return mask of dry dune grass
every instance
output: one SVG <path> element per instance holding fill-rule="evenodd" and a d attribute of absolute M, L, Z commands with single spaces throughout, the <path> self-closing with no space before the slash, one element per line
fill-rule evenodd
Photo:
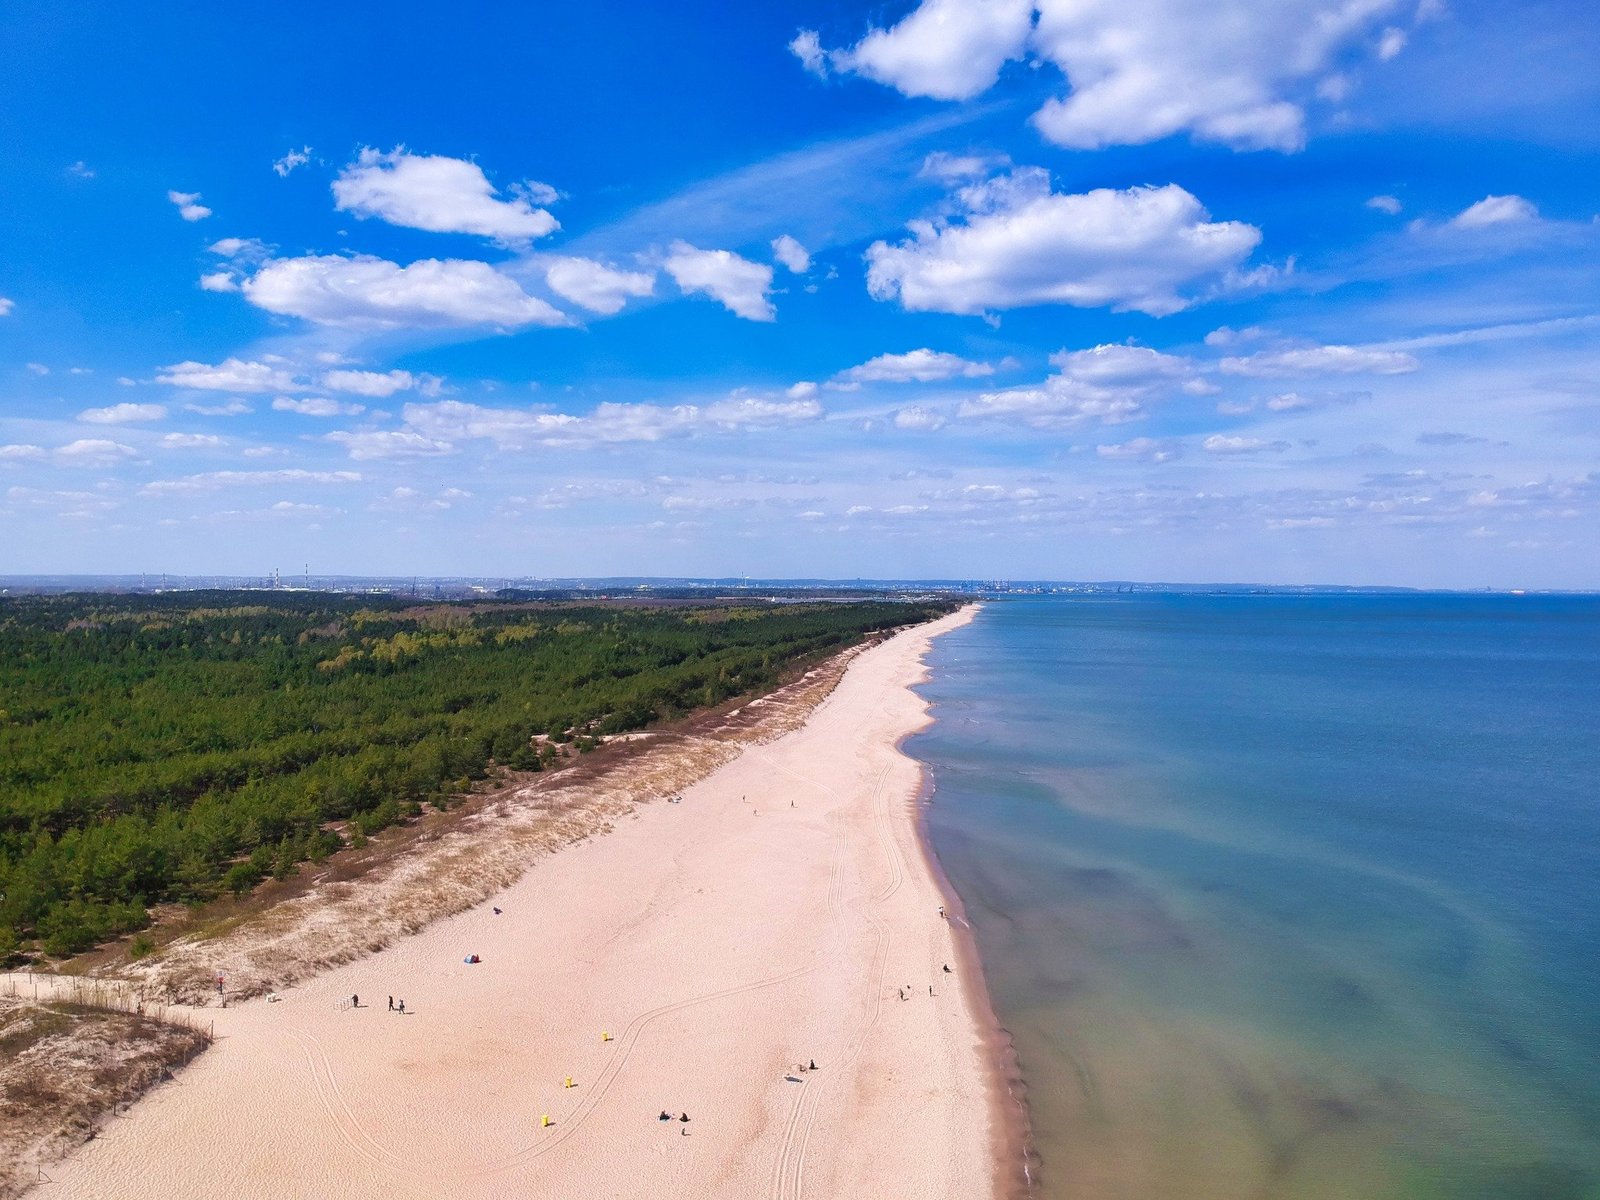
<path fill-rule="evenodd" d="M 162 1011 L 147 1011 L 127 988 L 76 981 L 46 987 L 42 996 L 12 979 L 0 995 L 0 1199 L 9 1200 L 44 1178 L 43 1167 L 95 1135 L 105 1116 L 141 1095 L 205 1049 L 209 1034 L 191 1021 Z"/>
<path fill-rule="evenodd" d="M 332 859 L 292 898 L 174 939 L 159 952 L 136 963 L 98 968 L 130 982 L 142 997 L 192 1005 L 217 1003 L 216 976 L 223 975 L 228 999 L 260 995 L 307 978 L 321 970 L 371 954 L 438 919 L 464 910 L 511 884 L 544 855 L 610 829 L 642 803 L 666 798 L 710 774 L 750 744 L 767 741 L 798 727 L 835 686 L 863 644 L 840 653 L 770 694 L 732 709 L 717 710 L 679 728 L 624 737 L 556 772 L 508 774 L 458 807 L 375 839 L 369 852 L 344 852 Z"/>

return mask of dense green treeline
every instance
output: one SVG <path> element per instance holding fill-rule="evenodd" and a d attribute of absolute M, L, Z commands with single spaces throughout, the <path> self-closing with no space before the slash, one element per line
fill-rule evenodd
<path fill-rule="evenodd" d="M 354 840 L 414 813 L 422 800 L 444 803 L 494 763 L 534 771 L 548 765 L 564 742 L 585 749 L 596 736 L 629 730 L 773 684 L 787 667 L 815 659 L 875 631 L 927 618 L 943 606 L 878 602 L 677 608 L 492 603 L 416 606 L 398 599 L 300 593 L 190 593 L 160 596 L 68 596 L 0 601 L 0 959 L 36 939 L 48 953 L 68 954 L 147 923 L 146 905 L 246 890 L 271 873 L 282 877 L 344 844 L 329 824 L 343 821 Z"/>

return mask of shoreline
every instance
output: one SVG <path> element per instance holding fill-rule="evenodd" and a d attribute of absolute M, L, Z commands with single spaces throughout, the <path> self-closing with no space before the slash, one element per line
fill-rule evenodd
<path fill-rule="evenodd" d="M 1039 1159 L 1033 1145 L 1026 1084 L 1012 1034 L 1001 1022 L 989 994 L 980 951 L 966 915 L 965 906 L 932 846 L 924 814 L 937 788 L 931 770 L 924 766 L 925 788 L 919 793 L 916 823 L 918 836 L 928 867 L 948 913 L 960 919 L 960 927 L 951 926 L 956 961 L 961 964 L 964 996 L 974 1015 L 974 1032 L 990 1065 L 990 1098 L 994 1131 L 996 1175 L 1001 1200 L 1026 1200 L 1034 1194 L 1036 1169 Z"/>
<path fill-rule="evenodd" d="M 918 765 L 921 777 L 912 820 L 924 863 L 944 903 L 945 911 L 961 923 L 950 922 L 955 955 L 962 972 L 962 989 L 974 1019 L 974 1032 L 990 1065 L 990 1102 L 997 1184 L 1004 1200 L 1024 1200 L 1034 1194 L 1037 1155 L 1033 1147 L 1026 1088 L 1012 1034 L 1001 1023 L 990 996 L 978 946 L 965 907 L 933 845 L 926 814 L 938 787 L 931 766 L 907 753 Z M 901 753 L 906 753 L 905 743 L 938 722 L 931 703 L 924 700 L 928 717 L 920 728 L 906 732 L 895 745 Z M 924 653 L 920 680 L 910 686 L 914 692 L 933 677 Z M 961 610 L 975 617 L 984 605 L 975 602 Z"/>
<path fill-rule="evenodd" d="M 682 805 L 641 804 L 606 835 L 577 840 L 487 900 L 368 956 L 294 985 L 276 1005 L 257 1000 L 215 1011 L 220 1044 L 184 1073 L 182 1089 L 160 1089 L 55 1171 L 55 1195 L 266 1196 L 329 1176 L 345 1179 L 347 1195 L 482 1196 L 531 1187 L 575 1194 L 845 1195 L 894 1193 L 980 1197 L 1008 1192 L 994 1165 L 1011 1157 L 1017 1131 L 1004 1072 L 997 1072 L 983 976 L 957 927 L 932 915 L 948 887 L 918 828 L 925 771 L 900 745 L 932 719 L 914 686 L 928 675 L 924 658 L 931 638 L 972 618 L 972 608 L 902 631 L 856 656 L 835 689 L 794 730 L 744 749 L 683 793 Z M 371 1003 L 349 1004 L 355 993 L 403 992 L 411 1004 L 399 1021 Z M 673 1103 L 696 1118 L 668 1141 L 652 1115 Z M 938 968 L 941 958 L 958 963 L 965 976 L 946 1002 Z M 461 966 L 461 951 L 483 947 L 482 965 Z"/>

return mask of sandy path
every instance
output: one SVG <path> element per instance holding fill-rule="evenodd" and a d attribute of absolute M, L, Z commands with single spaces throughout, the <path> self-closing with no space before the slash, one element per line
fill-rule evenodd
<path fill-rule="evenodd" d="M 838 688 L 801 729 L 743 754 L 671 804 L 650 804 L 616 830 L 553 855 L 491 901 L 285 993 L 283 1000 L 214 1011 L 218 1044 L 51 1174 L 43 1197 L 523 1197 L 983 1197 L 995 1195 L 991 1074 L 972 1006 L 954 974 L 957 958 L 913 824 L 920 768 L 893 747 L 927 718 L 913 692 L 929 638 L 969 618 L 965 612 L 899 635 L 856 658 Z M 658 1121 L 660 1110 L 690 1114 L 690 1123 Z M 407 1016 L 387 1012 L 388 996 L 406 1001 Z"/>

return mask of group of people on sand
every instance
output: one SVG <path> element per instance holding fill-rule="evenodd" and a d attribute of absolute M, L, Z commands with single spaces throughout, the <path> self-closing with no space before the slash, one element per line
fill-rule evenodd
<path fill-rule="evenodd" d="M 684 1136 L 688 1136 L 688 1131 L 686 1127 L 691 1118 L 685 1111 L 676 1118 L 680 1122 L 681 1132 Z M 659 1115 L 658 1121 L 663 1122 L 668 1122 L 674 1120 L 673 1115 L 666 1110 L 662 1110 Z"/>
<path fill-rule="evenodd" d="M 406 1015 L 407 1010 L 403 999 L 397 1001 L 392 995 L 388 997 L 388 1011 Z M 358 994 L 353 994 L 350 999 L 351 1008 L 361 1008 Z M 268 996 L 268 1000 L 273 1000 L 278 998 L 275 993 Z"/>

